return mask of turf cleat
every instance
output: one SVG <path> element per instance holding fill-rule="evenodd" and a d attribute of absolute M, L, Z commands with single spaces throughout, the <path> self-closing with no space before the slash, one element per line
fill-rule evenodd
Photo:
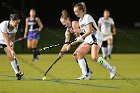
<path fill-rule="evenodd" d="M 79 80 L 89 80 L 91 77 L 87 75 L 82 75 L 82 76 L 75 79 Z"/>
<path fill-rule="evenodd" d="M 106 61 L 107 57 L 106 56 L 102 58 L 104 58 Z"/>
<path fill-rule="evenodd" d="M 21 80 L 23 75 L 25 74 L 22 72 L 20 72 L 16 74 L 17 80 Z"/>
<path fill-rule="evenodd" d="M 110 79 L 113 79 L 116 75 L 116 67 L 113 66 L 111 70 L 110 71 Z"/>
<path fill-rule="evenodd" d="M 38 58 L 35 58 L 31 60 L 34 62 L 38 61 Z"/>
<path fill-rule="evenodd" d="M 111 59 L 111 55 L 108 55 L 108 58 Z"/>
<path fill-rule="evenodd" d="M 88 78 L 91 79 L 92 77 L 92 73 L 93 73 L 90 68 L 89 71 L 87 74 Z"/>

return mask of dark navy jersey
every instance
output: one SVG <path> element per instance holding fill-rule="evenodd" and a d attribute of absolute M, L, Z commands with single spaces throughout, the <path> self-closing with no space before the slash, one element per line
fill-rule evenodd
<path fill-rule="evenodd" d="M 36 20 L 36 16 L 32 21 L 29 16 L 28 21 L 28 30 L 30 31 L 34 31 L 38 30 L 38 26 Z"/>

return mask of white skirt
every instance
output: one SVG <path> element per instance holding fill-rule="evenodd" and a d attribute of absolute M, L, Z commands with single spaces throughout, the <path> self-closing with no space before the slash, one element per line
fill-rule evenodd
<path fill-rule="evenodd" d="M 102 32 L 96 31 L 96 33 L 92 35 L 93 34 L 91 34 L 84 39 L 84 42 L 90 44 L 91 45 L 96 43 L 97 44 L 101 47 L 102 43 L 103 38 L 102 40 L 103 37 L 101 33 Z"/>
<path fill-rule="evenodd" d="M 113 36 L 111 35 L 103 35 L 103 39 L 102 37 L 103 41 L 105 41 L 109 39 L 113 39 Z"/>

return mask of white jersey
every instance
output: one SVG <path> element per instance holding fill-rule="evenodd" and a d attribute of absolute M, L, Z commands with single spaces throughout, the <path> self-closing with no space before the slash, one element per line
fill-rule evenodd
<path fill-rule="evenodd" d="M 86 33 L 87 32 L 86 25 L 90 23 L 93 23 L 93 27 L 94 27 L 96 31 L 99 31 L 96 23 L 95 22 L 95 21 L 92 17 L 91 15 L 87 14 L 85 14 L 82 20 L 80 17 L 79 22 L 80 29 L 84 32 L 82 33 Z"/>
<path fill-rule="evenodd" d="M 97 43 L 100 47 L 102 42 L 102 37 L 101 33 L 98 28 L 97 23 L 96 25 L 95 21 L 91 15 L 87 14 L 85 14 L 82 20 L 80 17 L 79 22 L 80 29 L 84 32 L 82 33 L 86 33 L 87 32 L 86 25 L 89 25 L 87 24 L 92 23 L 93 27 L 95 30 L 94 32 L 85 38 L 84 42 L 85 42 L 92 45 L 93 43 Z"/>
<path fill-rule="evenodd" d="M 6 44 L 2 33 L 7 33 L 9 40 L 11 43 L 10 39 L 13 34 L 17 32 L 18 27 L 16 27 L 12 30 L 10 31 L 8 28 L 9 19 L 8 21 L 4 21 L 0 23 L 0 44 Z"/>
<path fill-rule="evenodd" d="M 110 16 L 108 20 L 104 19 L 104 17 L 101 17 L 98 22 L 100 25 L 101 23 L 101 33 L 104 35 L 109 35 L 110 34 L 111 35 L 112 34 L 111 29 L 111 25 L 114 25 L 114 22 L 112 18 Z"/>

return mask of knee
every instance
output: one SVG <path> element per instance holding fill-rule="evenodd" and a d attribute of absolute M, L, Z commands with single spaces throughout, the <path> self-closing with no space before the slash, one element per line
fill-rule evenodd
<path fill-rule="evenodd" d="M 12 61 L 14 60 L 14 57 L 10 56 L 8 56 L 9 60 Z"/>
<path fill-rule="evenodd" d="M 31 49 L 31 47 L 28 47 L 28 49 Z"/>
<path fill-rule="evenodd" d="M 77 59 L 77 54 L 73 54 L 73 57 L 76 61 Z"/>
<path fill-rule="evenodd" d="M 98 58 L 97 56 L 92 56 L 92 60 L 97 62 Z"/>
<path fill-rule="evenodd" d="M 33 48 L 29 45 L 26 47 L 29 49 Z"/>

